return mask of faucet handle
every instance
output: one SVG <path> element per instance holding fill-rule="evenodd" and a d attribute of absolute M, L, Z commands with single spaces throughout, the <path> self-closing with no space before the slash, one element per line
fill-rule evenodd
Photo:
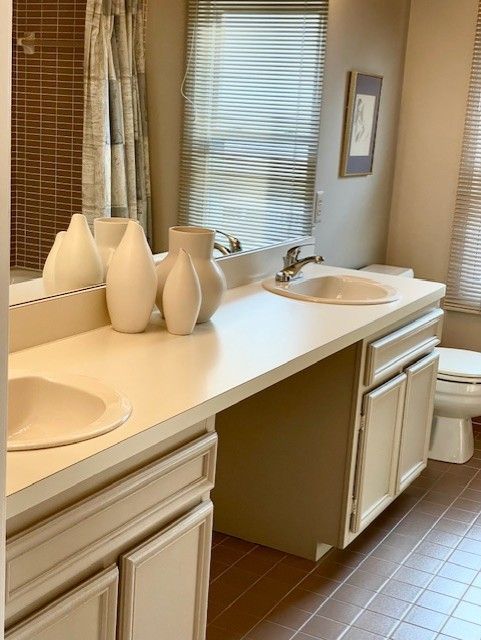
<path fill-rule="evenodd" d="M 302 248 L 315 245 L 312 243 L 305 243 L 307 244 L 297 245 L 292 247 L 288 250 L 284 259 L 284 267 L 290 266 L 296 262 L 299 258 Z"/>
<path fill-rule="evenodd" d="M 215 232 L 223 236 L 228 240 L 230 249 L 229 253 L 236 253 L 242 251 L 242 246 L 240 241 L 237 237 L 225 232 L 215 228 Z"/>

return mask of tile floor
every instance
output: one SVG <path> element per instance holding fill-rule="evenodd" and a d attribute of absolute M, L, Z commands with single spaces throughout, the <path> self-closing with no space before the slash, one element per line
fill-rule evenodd
<path fill-rule="evenodd" d="M 454 465 L 431 461 L 421 476 L 364 532 L 345 551 L 333 550 L 316 563 L 220 534 L 214 534 L 209 609 L 208 640 L 311 640 L 315 638 L 329 640 L 377 640 L 389 638 L 396 640 L 481 640 L 481 433 L 477 432 L 475 456 L 465 465 Z"/>

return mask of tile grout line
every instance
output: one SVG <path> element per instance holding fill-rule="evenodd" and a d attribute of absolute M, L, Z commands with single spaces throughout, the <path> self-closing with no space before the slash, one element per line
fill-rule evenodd
<path fill-rule="evenodd" d="M 246 589 L 241 593 L 222 611 L 213 618 L 209 623 L 209 625 L 213 625 L 218 618 L 227 611 L 247 592 L 254 586 L 263 578 L 273 569 L 286 558 L 288 554 L 285 554 L 280 558 L 267 570 L 265 572 L 258 576 L 256 580 L 250 584 L 248 589 Z M 260 621 L 257 621 L 253 626 L 248 632 L 249 633 Z M 254 549 L 252 549 L 242 557 L 248 556 Z M 257 548 L 263 545 L 256 545 L 256 549 Z M 230 566 L 235 566 L 237 562 Z M 241 640 L 245 636 L 242 636 Z"/>
<path fill-rule="evenodd" d="M 414 509 L 419 505 L 432 488 L 428 488 L 399 521 L 379 543 L 371 550 L 367 556 L 341 584 L 341 587 L 346 581 L 356 570 L 360 569 L 367 558 L 372 557 L 372 553 L 388 538 Z M 345 636 L 354 623 L 362 614 L 366 609 L 367 605 L 369 605 L 380 592 L 381 590 L 393 576 L 389 576 L 385 580 L 373 595 L 361 609 L 361 610 L 349 624 L 338 638 L 340 640 Z M 303 632 L 303 628 L 316 616 L 322 607 L 327 601 L 331 600 L 340 587 L 337 587 L 334 592 L 327 597 L 326 600 L 308 620 L 299 629 L 296 634 Z M 409 552 L 403 561 L 410 556 L 424 539 L 424 535 L 419 542 L 415 545 L 414 549 Z M 436 482 L 442 478 L 448 473 L 449 467 L 439 476 Z M 401 621 L 391 630 L 390 635 L 396 630 Z M 435 525 L 433 525 L 425 535 L 429 533 Z M 412 609 L 412 602 L 411 605 L 408 610 Z M 400 568 L 402 563 L 398 563 Z M 438 518 L 437 523 L 440 518 Z"/>
<path fill-rule="evenodd" d="M 298 578 L 296 583 L 290 586 L 290 579 L 284 584 L 284 588 L 288 589 L 281 598 L 277 600 L 269 610 L 263 615 L 255 614 L 254 610 L 249 615 L 259 617 L 246 632 L 238 630 L 235 634 L 235 639 L 244 640 L 255 638 L 252 632 L 263 622 L 267 622 L 273 627 L 266 630 L 283 632 L 283 640 L 288 640 L 284 633 L 289 633 L 289 640 L 294 640 L 298 635 L 303 634 L 314 640 L 320 639 L 305 631 L 306 625 L 316 616 L 321 615 L 321 610 L 324 604 L 332 600 L 349 606 L 349 600 L 336 600 L 336 596 L 342 586 L 349 585 L 349 580 L 358 569 L 362 570 L 364 564 L 368 558 L 382 562 L 386 562 L 390 559 L 385 555 L 377 557 L 374 555 L 381 545 L 385 545 L 388 538 L 396 532 L 407 540 L 411 538 L 414 545 L 399 561 L 392 562 L 395 566 L 394 573 L 386 577 L 382 583 L 378 581 L 378 585 L 370 598 L 361 605 L 353 600 L 351 604 L 360 608 L 359 613 L 348 623 L 340 618 L 336 619 L 325 615 L 326 620 L 338 624 L 347 625 L 337 637 L 342 639 L 351 631 L 357 630 L 364 634 L 369 632 L 353 625 L 363 612 L 379 613 L 394 621 L 394 626 L 389 629 L 391 635 L 395 634 L 399 627 L 407 618 L 415 607 L 420 607 L 426 611 L 448 616 L 442 625 L 445 625 L 451 617 L 461 623 L 469 623 L 469 619 L 459 618 L 453 615 L 456 608 L 463 600 L 463 596 L 446 593 L 452 600 L 453 604 L 450 612 L 432 607 L 419 601 L 425 592 L 442 595 L 442 591 L 438 592 L 433 584 L 435 578 L 442 577 L 441 571 L 446 564 L 473 572 L 472 577 L 467 584 L 465 577 L 444 578 L 463 586 L 465 594 L 472 584 L 478 579 L 476 565 L 472 563 L 463 564 L 463 558 L 453 558 L 454 551 L 463 552 L 474 556 L 481 555 L 461 545 L 464 540 L 470 540 L 475 544 L 477 537 L 469 538 L 469 532 L 474 531 L 478 518 L 481 529 L 481 500 L 476 499 L 481 496 L 481 486 L 473 487 L 473 483 L 478 482 L 481 477 L 481 465 L 470 465 L 468 461 L 464 466 L 471 476 L 455 473 L 460 467 L 455 464 L 442 465 L 441 470 L 433 465 L 432 472 L 430 467 L 417 478 L 422 478 L 425 472 L 425 481 L 419 486 L 414 483 L 415 492 L 408 497 L 407 503 L 400 501 L 400 513 L 391 513 L 386 521 L 382 521 L 380 528 L 373 523 L 375 529 L 374 540 L 368 538 L 368 547 L 360 550 L 352 549 L 362 560 L 355 567 L 349 567 L 350 562 L 343 561 L 342 557 L 337 558 L 332 555 L 333 549 L 326 554 L 308 571 L 302 572 L 302 576 Z M 373 600 L 382 592 L 388 582 L 395 579 L 395 575 L 403 567 L 410 568 L 409 560 L 414 554 L 419 553 L 419 548 L 422 543 L 427 543 L 427 538 L 444 518 L 447 529 L 438 528 L 440 533 L 451 534 L 458 539 L 453 542 L 431 540 L 431 544 L 444 549 L 447 555 L 431 555 L 428 549 L 421 552 L 421 556 L 439 562 L 438 566 L 420 569 L 429 577 L 428 583 L 413 585 L 418 591 L 411 601 L 386 592 L 386 596 L 403 602 L 407 608 L 399 614 L 372 609 L 368 609 Z M 268 619 L 272 612 L 297 589 L 305 590 L 307 594 L 311 588 L 302 586 L 303 581 L 308 577 L 316 573 L 323 562 L 328 560 L 331 554 L 331 561 L 336 563 L 345 570 L 344 577 L 318 574 L 338 586 L 327 597 L 313 588 L 311 595 L 317 594 L 323 598 L 322 603 L 312 612 L 293 604 L 293 609 L 298 609 L 309 616 L 302 625 L 286 626 L 284 622 Z M 215 625 L 220 616 L 235 606 L 239 599 L 251 590 L 253 586 L 275 569 L 290 554 L 284 554 L 279 560 L 272 565 L 244 590 L 209 622 L 213 631 L 222 633 L 222 629 Z M 423 516 L 428 521 L 424 523 L 429 527 L 424 533 L 420 532 L 422 537 L 416 542 L 417 533 L 409 532 L 409 528 L 399 531 L 404 521 L 414 513 L 419 513 L 422 522 Z M 432 627 L 422 626 L 422 623 L 408 621 L 411 626 L 432 635 L 433 639 L 438 634 L 444 632 L 436 630 Z M 244 558 L 262 545 L 256 545 L 221 572 L 212 582 L 224 575 Z M 477 462 L 481 461 L 481 448 L 475 451 L 474 456 Z M 452 481 L 446 486 L 438 486 L 450 477 Z M 212 547 L 214 548 L 230 537 L 225 536 Z M 448 504 L 444 504 L 443 491 L 447 491 Z M 376 575 L 379 579 L 385 577 L 367 569 L 372 575 Z M 413 584 L 398 578 L 407 587 Z M 481 438 L 477 438 L 474 446 L 479 446 Z M 422 503 L 426 503 L 426 511 L 421 508 Z M 441 498 L 440 502 L 434 499 L 437 494 Z M 432 510 L 428 509 L 431 505 L 430 494 L 432 495 Z M 412 570 L 416 571 L 416 565 L 412 565 Z M 225 633 L 229 634 L 229 628 L 225 628 Z M 458 529 L 454 528 L 455 523 L 459 525 Z M 454 506 L 459 500 L 460 506 Z M 469 515 L 468 522 L 464 519 Z M 378 534 L 384 536 L 379 539 Z M 473 493 L 469 495 L 470 488 Z M 448 513 L 451 508 L 453 513 Z M 248 608 L 245 613 L 249 613 Z"/>
<path fill-rule="evenodd" d="M 399 521 L 394 529 L 390 529 L 382 539 L 373 547 L 362 561 L 351 571 L 347 577 L 342 580 L 336 588 L 311 615 L 299 629 L 293 631 L 293 635 L 290 640 L 300 633 L 305 626 L 315 617 L 320 609 L 346 582 L 352 575 L 371 555 L 389 536 L 394 530 L 421 501 L 431 489 L 426 489 L 420 497 Z M 301 583 L 305 578 L 315 572 L 319 565 L 331 552 L 336 547 L 332 547 L 318 562 L 312 569 L 303 576 L 302 580 L 295 585 L 257 622 L 248 632 L 241 636 L 240 640 L 248 640 L 247 636 L 256 626 L 262 622 L 267 621 L 268 616 L 278 607 L 280 603 L 288 597 Z M 436 480 L 440 480 L 448 472 L 447 468 Z M 374 592 L 374 596 L 379 592 Z M 372 598 L 367 602 L 372 602 Z M 389 581 L 388 577 L 385 582 Z"/>
<path fill-rule="evenodd" d="M 438 516 L 436 520 L 427 532 L 422 537 L 416 545 L 407 555 L 403 560 L 402 565 L 404 565 L 405 561 L 411 556 L 434 528 L 445 515 L 466 489 L 470 482 L 479 475 L 479 469 L 469 481 L 468 485 L 463 485 L 462 489 L 446 507 L 444 511 Z M 435 577 L 439 575 L 439 569 L 433 576 L 427 586 L 422 588 L 422 592 L 417 597 L 415 601 L 411 603 L 407 610 L 402 615 L 390 632 L 389 636 L 392 637 L 395 632 L 406 618 L 410 611 L 416 606 L 416 602 Z M 443 561 L 443 565 L 450 560 L 449 559 L 457 547 L 452 549 L 448 557 Z M 449 475 L 449 468 L 438 478 L 437 482 L 446 475 Z M 350 623 L 352 625 L 358 619 L 362 612 Z M 422 627 L 413 623 L 408 623 L 421 629 L 426 629 Z M 413 506 L 413 510 L 424 498 L 425 496 Z M 337 639 L 340 640 L 347 632 L 347 630 Z M 391 576 L 390 576 L 387 581 L 392 578 L 395 578 L 396 572 Z M 371 598 L 367 604 L 369 604 L 375 598 Z M 432 489 L 431 487 L 427 492 L 428 495 Z M 392 531 L 395 531 L 398 525 L 396 525 Z M 474 519 L 470 526 L 474 524 Z M 469 585 L 467 585 L 466 590 L 468 589 Z M 386 614 L 386 617 L 391 617 Z"/>
<path fill-rule="evenodd" d="M 221 572 L 214 578 L 210 582 L 210 584 L 213 584 L 233 567 L 237 565 L 239 562 L 245 558 L 256 549 L 261 545 L 255 544 L 255 546 L 249 550 L 232 563 L 230 564 Z M 213 547 L 220 546 L 225 539 Z"/>
<path fill-rule="evenodd" d="M 426 537 L 435 527 L 438 522 L 444 517 L 446 513 L 458 499 L 460 495 L 464 492 L 471 481 L 479 475 L 479 469 L 469 481 L 468 485 L 463 485 L 462 489 L 446 507 L 444 511 L 438 516 L 436 520 L 415 546 L 406 556 L 400 564 L 400 567 L 404 565 L 405 561 L 413 554 L 423 541 L 425 541 Z M 397 622 L 389 634 L 391 638 L 396 631 L 405 619 L 408 614 L 414 607 L 421 594 L 425 591 L 427 587 L 423 587 L 421 592 L 413 603 L 409 603 L 410 606 L 408 608 Z M 354 624 L 357 619 L 362 615 L 363 611 L 367 610 L 365 605 L 357 616 L 352 620 L 348 626 L 339 637 L 338 640 L 342 640 L 352 626 L 356 628 Z M 425 497 L 432 489 L 430 488 L 413 506 L 392 530 L 390 533 L 395 532 L 396 529 L 405 517 L 420 504 Z M 392 577 L 394 579 L 398 569 L 396 571 L 393 575 L 388 577 L 380 588 L 366 604 L 369 605 L 380 592 L 380 591 Z M 449 468 L 435 481 L 437 482 L 446 475 L 449 475 Z M 457 548 L 453 548 L 449 556 L 443 561 L 443 565 L 448 562 L 449 558 L 456 549 Z M 426 629 L 414 623 L 409 623 L 421 629 Z M 334 595 L 334 591 L 326 600 L 330 599 Z M 432 574 L 433 578 L 439 574 L 439 571 L 434 574 Z M 474 519 L 470 526 L 473 526 L 475 518 Z M 382 614 L 388 617 L 392 617 L 387 614 Z M 297 633 L 302 632 L 302 626 L 301 628 Z M 466 591 L 470 586 L 466 585 Z M 432 581 L 432 578 L 429 583 L 429 585 Z M 376 546 L 373 551 L 377 548 Z"/>
<path fill-rule="evenodd" d="M 348 576 L 346 576 L 336 589 L 330 594 L 318 608 L 303 624 L 299 629 L 293 631 L 292 640 L 300 633 L 305 633 L 310 636 L 303 630 L 318 613 L 324 604 L 330 600 L 335 599 L 335 595 L 339 590 L 353 574 L 356 571 L 361 568 L 364 563 L 368 558 L 372 557 L 372 553 L 388 538 L 417 506 L 425 499 L 427 494 L 432 490 L 432 485 L 424 491 L 413 505 L 396 524 L 379 542 L 352 571 Z M 463 485 L 462 489 L 455 497 L 452 502 L 447 505 L 445 510 L 439 515 L 433 524 L 411 551 L 407 554 L 402 563 L 399 563 L 399 568 L 404 564 L 405 560 L 411 556 L 444 515 L 459 497 L 466 489 L 473 479 L 479 475 L 479 470 L 478 468 L 467 484 Z M 380 592 L 381 590 L 393 576 L 388 576 L 384 582 L 366 603 L 358 614 L 350 623 L 338 638 L 338 640 L 341 640 L 344 636 L 354 624 L 354 623 L 362 614 L 366 610 L 366 606 L 369 605 Z M 241 638 L 241 640 L 247 640 L 249 632 L 259 624 L 267 619 L 274 609 L 298 587 L 300 583 L 297 583 L 279 602 L 266 613 L 264 617 L 260 620 L 245 634 Z M 406 616 L 412 609 L 415 603 L 410 603 L 409 607 L 390 633 L 391 636 L 399 626 Z M 450 466 L 446 470 L 439 475 L 434 484 L 440 481 L 444 476 L 449 475 Z M 314 572 L 318 565 L 316 565 L 311 571 L 306 574 L 306 577 Z M 328 552 L 321 560 L 326 558 L 330 552 Z M 452 549 L 451 555 L 455 549 Z M 448 562 L 447 558 L 444 562 Z M 433 574 L 433 577 L 438 574 Z M 469 467 L 473 469 L 475 467 Z"/>
<path fill-rule="evenodd" d="M 471 481 L 479 475 L 479 469 L 469 481 L 468 485 L 463 485 L 462 489 L 456 496 L 451 503 L 447 505 L 445 510 L 441 513 L 435 522 L 425 534 L 411 552 L 410 551 L 403 561 L 403 565 L 407 558 L 411 557 L 412 555 L 420 545 L 426 538 L 429 533 L 432 532 L 435 527 L 448 511 L 464 492 L 469 485 Z M 454 548 L 452 548 L 450 553 L 446 559 L 442 561 L 441 567 L 432 575 L 433 577 L 430 581 L 426 587 L 423 587 L 422 592 L 418 595 L 416 599 L 408 608 L 401 617 L 390 633 L 391 638 L 395 632 L 405 620 L 410 611 L 415 607 L 417 602 L 424 591 L 429 590 L 428 587 L 431 583 L 433 578 L 439 575 L 439 570 L 447 563 L 454 552 L 457 548 L 457 546 Z M 412 622 L 408 623 L 421 629 L 427 629 L 416 624 L 416 623 Z M 475 521 L 478 516 L 475 516 L 469 527 L 472 527 Z M 465 592 L 469 587 L 473 581 L 466 586 Z M 448 469 L 447 471 L 440 477 L 444 477 L 444 475 L 448 474 Z M 455 598 L 460 601 L 461 601 L 461 598 Z M 435 633 L 441 633 L 441 630 Z M 341 635 L 339 640 L 343 637 Z M 394 573 L 393 577 L 396 575 Z"/>

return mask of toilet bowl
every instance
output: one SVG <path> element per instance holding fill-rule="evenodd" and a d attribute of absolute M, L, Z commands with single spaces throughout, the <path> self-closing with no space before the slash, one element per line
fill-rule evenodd
<path fill-rule="evenodd" d="M 473 351 L 445 348 L 439 348 L 440 359 L 434 405 L 434 414 L 429 453 L 429 458 L 454 463 L 463 463 L 470 459 L 474 452 L 474 446 L 472 418 L 481 415 L 481 354 Z"/>

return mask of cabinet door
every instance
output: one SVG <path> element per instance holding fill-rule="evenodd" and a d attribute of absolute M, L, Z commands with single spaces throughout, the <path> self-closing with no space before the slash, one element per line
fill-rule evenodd
<path fill-rule="evenodd" d="M 432 422 L 434 398 L 439 358 L 438 354 L 434 352 L 406 369 L 407 379 L 405 405 L 402 432 L 398 484 L 398 492 L 403 491 L 419 474 L 426 465 Z"/>
<path fill-rule="evenodd" d="M 205 636 L 212 523 L 212 503 L 208 501 L 195 509 L 121 559 L 121 606 L 119 630 L 119 640 L 202 640 Z"/>
<path fill-rule="evenodd" d="M 367 394 L 364 398 L 361 425 L 358 443 L 358 451 L 351 528 L 354 532 L 360 531 L 382 512 L 395 495 L 397 482 L 400 439 L 403 415 L 403 407 L 407 375 L 402 374 Z"/>
<path fill-rule="evenodd" d="M 115 640 L 116 634 L 118 578 L 118 570 L 116 566 L 89 580 L 76 589 L 69 592 L 48 606 L 7 632 L 5 636 L 5 640 Z"/>

